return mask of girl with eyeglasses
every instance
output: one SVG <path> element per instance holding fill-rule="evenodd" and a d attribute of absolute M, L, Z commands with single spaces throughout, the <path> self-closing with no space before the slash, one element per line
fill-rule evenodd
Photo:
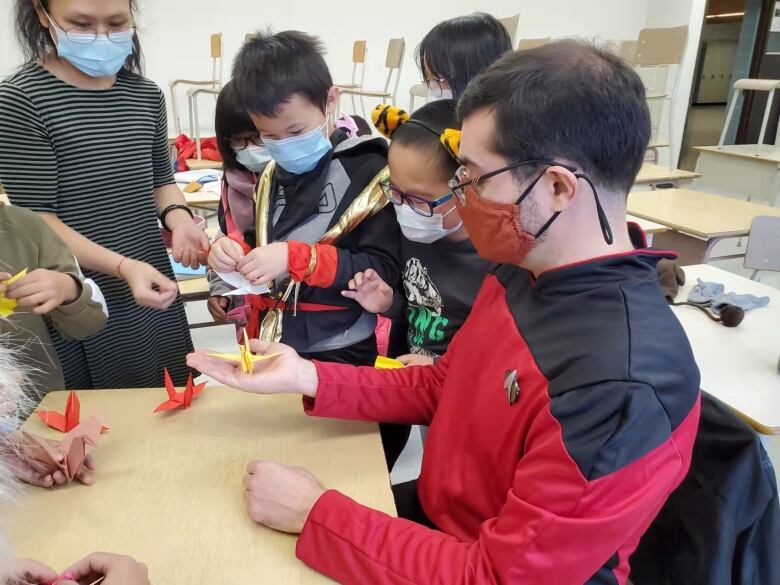
<path fill-rule="evenodd" d="M 446 352 L 447 346 L 469 314 L 478 291 L 491 265 L 478 256 L 460 219 L 448 181 L 454 176 L 459 164 L 451 147 L 444 147 L 447 140 L 445 129 L 459 129 L 454 100 L 442 100 L 422 106 L 407 122 L 403 112 L 387 106 L 377 108 L 375 115 L 377 128 L 392 139 L 388 159 L 390 178 L 381 185 L 386 198 L 392 203 L 403 235 L 401 243 L 403 310 L 408 328 L 405 343 L 397 344 L 398 335 L 394 334 L 392 348 L 404 365 L 428 365 Z M 393 304 L 394 291 L 372 270 L 356 275 L 344 295 L 357 300 L 368 311 L 380 313 L 388 312 Z"/>
<path fill-rule="evenodd" d="M 183 385 L 189 372 L 183 358 L 192 345 L 184 310 L 158 224 L 172 232 L 174 259 L 194 268 L 204 259 L 209 240 L 197 226 L 172 175 L 164 96 L 158 86 L 141 76 L 141 49 L 135 27 L 134 0 L 17 0 L 15 11 L 18 38 L 27 63 L 0 84 L 0 179 L 12 203 L 38 212 L 73 251 L 86 276 L 93 279 L 105 294 L 109 315 L 108 325 L 99 335 L 84 341 L 66 340 L 54 331 L 51 338 L 61 359 L 67 388 L 125 388 L 162 386 L 164 368 L 168 368 L 175 382 Z"/>

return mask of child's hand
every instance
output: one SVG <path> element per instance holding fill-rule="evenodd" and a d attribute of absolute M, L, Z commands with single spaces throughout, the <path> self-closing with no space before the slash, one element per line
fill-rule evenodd
<path fill-rule="evenodd" d="M 66 570 L 64 575 L 73 580 L 66 580 L 62 582 L 63 585 L 88 584 L 98 581 L 102 577 L 106 578 L 99 582 L 103 585 L 149 585 L 148 568 L 131 557 L 107 553 L 93 553 Z"/>
<path fill-rule="evenodd" d="M 0 295 L 5 295 L 8 286 L 3 283 L 8 280 L 13 276 L 9 273 L 0 271 Z"/>
<path fill-rule="evenodd" d="M 238 264 L 244 257 L 244 252 L 240 244 L 228 237 L 221 237 L 212 244 L 210 253 L 208 257 L 208 264 L 211 269 L 217 272 L 236 272 Z"/>
<path fill-rule="evenodd" d="M 395 358 L 406 366 L 429 366 L 434 364 L 434 358 L 428 356 L 417 354 L 408 354 Z"/>
<path fill-rule="evenodd" d="M 149 264 L 129 258 L 121 262 L 119 269 L 119 275 L 129 286 L 136 302 L 140 306 L 163 310 L 167 309 L 176 299 L 178 291 L 178 285 Z"/>
<path fill-rule="evenodd" d="M 73 277 L 59 272 L 43 269 L 36 269 L 31 272 L 21 279 L 8 286 L 6 290 L 6 296 L 11 299 L 16 299 L 19 307 L 31 309 L 33 313 L 40 315 L 47 314 L 63 304 L 75 301 L 80 294 L 79 287 Z"/>
<path fill-rule="evenodd" d="M 373 269 L 369 269 L 362 273 L 357 273 L 352 280 L 348 283 L 349 291 L 342 291 L 342 296 L 356 301 L 367 311 L 371 313 L 383 313 L 387 311 L 391 308 L 393 300 L 393 289 L 387 285 L 377 273 Z"/>
<path fill-rule="evenodd" d="M 276 242 L 266 246 L 255 248 L 238 263 L 238 272 L 253 284 L 258 285 L 270 282 L 286 272 L 288 268 L 288 247 L 286 242 Z"/>
<path fill-rule="evenodd" d="M 211 296 L 208 300 L 207 307 L 214 321 L 218 323 L 222 323 L 226 322 L 227 318 L 226 310 L 229 304 L 229 300 L 227 297 L 219 296 Z"/>
<path fill-rule="evenodd" d="M 35 459 L 26 457 L 21 450 L 3 456 L 9 468 L 18 480 L 31 485 L 47 488 L 67 484 L 68 480 L 62 471 L 53 466 L 49 466 Z M 93 473 L 96 467 L 94 459 L 91 455 L 87 455 L 81 468 L 75 476 L 77 480 L 86 485 L 91 485 L 93 481 Z M 61 454 L 60 461 L 65 456 Z"/>

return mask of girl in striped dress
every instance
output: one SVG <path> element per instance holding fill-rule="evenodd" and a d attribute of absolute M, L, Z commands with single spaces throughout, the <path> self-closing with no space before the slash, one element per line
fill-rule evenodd
<path fill-rule="evenodd" d="M 51 330 L 69 388 L 125 388 L 162 386 L 165 366 L 180 385 L 189 373 L 183 358 L 192 348 L 186 317 L 156 220 L 172 232 L 174 258 L 195 268 L 209 245 L 204 232 L 195 225 L 180 190 L 174 184 L 168 146 L 165 101 L 160 88 L 140 75 L 141 51 L 133 20 L 134 0 L 16 0 L 18 38 L 28 63 L 0 84 L 0 179 L 12 203 L 37 211 L 72 250 L 88 277 L 94 279 L 105 294 L 109 313 L 108 327 L 98 335 L 86 341 L 67 340 Z"/>

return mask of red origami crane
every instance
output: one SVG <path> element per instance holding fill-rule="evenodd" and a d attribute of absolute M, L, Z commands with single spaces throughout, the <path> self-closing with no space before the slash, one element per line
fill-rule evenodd
<path fill-rule="evenodd" d="M 78 425 L 69 432 L 61 442 L 53 441 L 22 431 L 23 441 L 21 448 L 27 457 L 36 461 L 47 469 L 61 471 L 70 482 L 80 470 L 87 455 L 96 444 L 101 432 L 102 426 L 100 420 L 93 416 L 83 423 Z M 62 460 L 58 461 L 60 455 Z"/>
<path fill-rule="evenodd" d="M 191 375 L 189 376 L 184 392 L 177 392 L 168 372 L 165 368 L 165 385 L 169 399 L 158 406 L 153 412 L 156 413 L 171 410 L 178 408 L 188 408 L 191 404 L 193 399 L 200 394 L 206 385 L 206 381 L 195 386 Z"/>
<path fill-rule="evenodd" d="M 42 410 L 36 411 L 36 415 L 48 426 L 63 433 L 69 432 L 78 426 L 80 421 L 80 402 L 75 391 L 71 391 L 68 396 L 64 413 Z M 101 429 L 101 433 L 108 431 L 108 427 L 104 426 Z"/>

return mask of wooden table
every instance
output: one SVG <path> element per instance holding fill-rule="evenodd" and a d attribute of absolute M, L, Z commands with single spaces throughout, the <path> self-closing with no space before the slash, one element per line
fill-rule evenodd
<path fill-rule="evenodd" d="M 694 181 L 695 188 L 742 199 L 754 199 L 780 207 L 780 147 L 772 145 L 725 145 L 721 147 L 716 146 L 694 147 L 700 153 L 695 171 L 703 176 Z"/>
<path fill-rule="evenodd" d="M 671 184 L 676 187 L 688 186 L 695 179 L 701 176 L 700 174 L 680 169 L 669 169 L 668 167 L 651 163 L 645 163 L 637 176 L 632 191 L 645 191 L 654 190 L 658 184 Z"/>
<path fill-rule="evenodd" d="M 95 550 L 129 554 L 149 565 L 151 582 L 156 585 L 273 584 L 308 584 L 331 582 L 298 562 L 294 554 L 296 538 L 257 525 L 249 519 L 244 509 L 242 479 L 248 462 L 259 457 L 302 466 L 313 472 L 327 487 L 338 489 L 360 502 L 394 515 L 394 505 L 380 439 L 375 425 L 309 418 L 302 411 L 300 396 L 266 397 L 246 394 L 223 387 L 209 385 L 189 409 L 166 414 L 152 414 L 153 409 L 166 398 L 165 390 L 116 390 L 80 392 L 82 417 L 99 412 L 110 427 L 93 453 L 99 466 L 94 485 L 88 487 L 75 484 L 52 490 L 30 488 L 10 519 L 9 528 L 17 552 L 61 569 Z M 67 396 L 64 392 L 49 393 L 42 405 L 62 411 Z M 29 420 L 25 427 L 39 435 L 58 436 L 36 420 Z"/>
<path fill-rule="evenodd" d="M 698 310 L 691 307 L 673 307 L 674 311 L 687 333 L 702 376 L 702 388 L 727 404 L 760 433 L 768 435 L 780 435 L 780 373 L 777 368 L 780 353 L 780 291 L 710 265 L 698 265 L 685 267 L 686 285 L 680 289 L 677 301 L 687 300 L 690 289 L 696 285 L 697 279 L 723 283 L 727 292 L 748 293 L 771 298 L 767 307 L 748 312 L 742 324 L 736 328 L 728 328 L 711 321 Z"/>
<path fill-rule="evenodd" d="M 195 159 L 187 159 L 187 165 L 190 170 L 195 170 L 212 169 L 219 170 L 223 169 L 223 163 L 220 161 L 203 160 Z"/>
<path fill-rule="evenodd" d="M 679 251 L 681 260 L 685 264 L 698 264 L 713 259 L 711 253 L 714 246 L 723 239 L 748 236 L 752 219 L 760 215 L 780 216 L 780 209 L 747 202 L 690 189 L 665 189 L 647 193 L 629 194 L 627 207 L 630 214 L 645 219 L 662 224 L 674 231 L 659 234 L 655 239 L 655 245 Z"/>

